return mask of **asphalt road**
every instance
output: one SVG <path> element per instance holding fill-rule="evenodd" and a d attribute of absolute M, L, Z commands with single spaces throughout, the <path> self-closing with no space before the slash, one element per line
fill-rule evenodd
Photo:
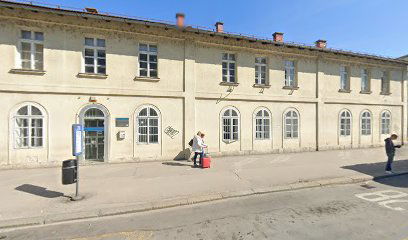
<path fill-rule="evenodd" d="M 225 200 L 190 206 L 167 209 L 129 215 L 104 218 L 13 230 L 0 233 L 0 239 L 26 239 L 44 240 L 53 239 L 98 240 L 105 240 L 178 239 L 237 239 L 276 239 L 280 240 L 293 239 L 303 240 L 314 239 L 376 240 L 408 240 L 408 175 L 403 175 L 365 184 L 345 185 L 268 194 Z"/>

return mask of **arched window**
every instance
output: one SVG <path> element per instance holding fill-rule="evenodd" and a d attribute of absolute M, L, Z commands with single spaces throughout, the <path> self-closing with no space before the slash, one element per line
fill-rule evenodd
<path fill-rule="evenodd" d="M 285 126 L 285 138 L 290 139 L 294 139 L 298 138 L 299 124 L 299 117 L 297 112 L 293 110 L 291 110 L 286 113 L 284 118 Z"/>
<path fill-rule="evenodd" d="M 390 112 L 386 110 L 381 113 L 381 134 L 390 134 L 391 130 L 390 131 L 391 125 L 391 114 Z"/>
<path fill-rule="evenodd" d="M 340 114 L 340 136 L 350 136 L 351 134 L 351 113 L 347 110 L 343 110 Z"/>
<path fill-rule="evenodd" d="M 364 135 L 371 135 L 371 116 L 370 112 L 366 111 L 362 113 L 361 118 L 361 134 Z"/>
<path fill-rule="evenodd" d="M 140 143 L 144 143 L 148 144 L 153 143 L 158 143 L 159 141 L 159 116 L 157 111 L 152 106 L 148 106 L 143 108 L 139 111 L 139 112 L 137 116 L 137 128 L 138 142 Z"/>
<path fill-rule="evenodd" d="M 32 105 L 25 105 L 17 110 L 14 116 L 14 132 L 15 148 L 35 148 L 42 147 L 44 140 L 43 128 L 44 122 L 44 116 L 40 109 Z"/>
<path fill-rule="evenodd" d="M 239 117 L 237 111 L 231 108 L 230 108 L 226 110 L 225 110 L 222 116 L 223 126 L 223 140 L 226 141 L 235 141 L 239 139 Z"/>
<path fill-rule="evenodd" d="M 261 140 L 266 139 L 270 139 L 270 116 L 269 112 L 265 109 L 262 109 L 257 112 L 255 116 L 255 139 Z"/>

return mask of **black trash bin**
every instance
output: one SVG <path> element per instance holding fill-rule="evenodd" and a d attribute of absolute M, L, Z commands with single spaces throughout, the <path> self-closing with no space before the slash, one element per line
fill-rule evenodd
<path fill-rule="evenodd" d="M 65 185 L 72 184 L 77 182 L 77 160 L 64 160 L 62 164 L 62 184 Z"/>

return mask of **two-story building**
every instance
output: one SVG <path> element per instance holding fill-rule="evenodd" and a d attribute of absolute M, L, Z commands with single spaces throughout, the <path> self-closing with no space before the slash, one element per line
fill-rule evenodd
<path fill-rule="evenodd" d="M 396 133 L 404 143 L 407 137 L 406 62 L 402 60 L 338 50 L 328 48 L 325 41 L 319 39 L 314 46 L 284 42 L 283 33 L 275 33 L 272 40 L 226 33 L 219 21 L 214 31 L 184 25 L 184 15 L 178 13 L 174 24 L 142 20 L 99 13 L 95 8 L 82 11 L 11 2 L 0 0 L 0 6 L 0 124 L 0 165 L 56 165 L 71 157 L 71 124 L 82 123 L 85 128 L 83 161 L 119 162 L 179 159 L 189 157 L 189 141 L 198 130 L 206 133 L 205 141 L 213 155 L 249 154 L 371 147 L 380 146 L 389 134 Z"/>

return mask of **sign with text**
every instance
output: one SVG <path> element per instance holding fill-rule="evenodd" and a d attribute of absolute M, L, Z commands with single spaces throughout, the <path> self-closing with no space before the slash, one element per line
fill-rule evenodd
<path fill-rule="evenodd" d="M 83 126 L 80 124 L 73 124 L 72 127 L 72 152 L 73 156 L 78 156 L 82 154 L 82 153 L 83 145 L 82 147 L 83 142 L 82 138 L 83 134 L 82 135 L 83 130 Z"/>
<path fill-rule="evenodd" d="M 116 127 L 129 127 L 129 118 L 116 118 L 115 121 Z"/>

